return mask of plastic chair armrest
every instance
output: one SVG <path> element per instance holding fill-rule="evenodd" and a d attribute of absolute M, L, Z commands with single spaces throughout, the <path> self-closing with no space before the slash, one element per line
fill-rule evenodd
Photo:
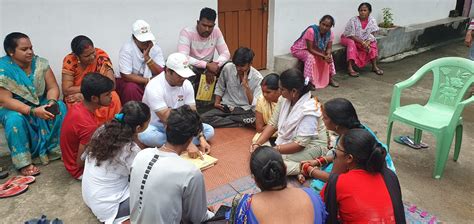
<path fill-rule="evenodd" d="M 400 107 L 400 100 L 402 91 L 412 86 L 418 82 L 426 73 L 429 69 L 424 67 L 423 67 L 419 70 L 409 78 L 405 80 L 395 84 L 394 87 L 392 95 L 390 113 L 394 112 L 396 108 Z"/>
<path fill-rule="evenodd" d="M 450 126 L 454 126 L 456 121 L 457 124 L 457 121 L 461 115 L 461 114 L 463 111 L 465 106 L 474 102 L 474 96 L 472 96 L 467 99 L 458 103 L 456 106 L 455 113 L 454 111 L 453 116 L 450 122 Z"/>

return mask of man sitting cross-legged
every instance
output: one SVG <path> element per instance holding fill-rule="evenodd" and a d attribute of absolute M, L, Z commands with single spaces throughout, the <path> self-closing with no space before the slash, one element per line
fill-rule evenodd
<path fill-rule="evenodd" d="M 166 143 L 160 148 L 148 148 L 141 151 L 137 154 L 132 164 L 130 183 L 130 199 L 131 223 L 202 223 L 215 215 L 207 209 L 207 204 L 205 187 L 203 175 L 200 170 L 196 166 L 178 156 L 189 147 L 194 136 L 201 132 L 203 126 L 197 112 L 188 105 L 185 105 L 176 109 L 170 109 L 168 112 L 166 131 Z"/>
<path fill-rule="evenodd" d="M 203 121 L 214 127 L 240 127 L 246 125 L 253 125 L 255 121 L 255 106 L 258 98 L 262 92 L 260 85 L 263 76 L 255 69 L 251 66 L 254 55 L 253 51 L 249 48 L 241 47 L 236 50 L 233 56 L 232 63 L 227 63 L 223 68 L 217 83 L 215 93 L 215 101 L 214 105 L 215 109 L 210 110 L 202 115 Z"/>
<path fill-rule="evenodd" d="M 82 179 L 82 176 L 84 168 L 84 161 L 81 157 L 84 151 L 85 147 L 89 142 L 93 134 L 98 127 L 98 123 L 94 113 L 98 109 L 102 107 L 108 107 L 112 100 L 111 93 L 113 90 L 114 84 L 111 79 L 98 73 L 88 73 L 84 78 L 81 84 L 81 93 L 85 99 L 80 103 L 76 103 L 70 107 L 64 119 L 60 134 L 60 146 L 62 154 L 62 158 L 66 169 L 75 179 Z"/>
<path fill-rule="evenodd" d="M 168 57 L 164 71 L 159 75 L 151 80 L 145 89 L 143 100 L 150 108 L 151 112 L 151 119 L 150 124 L 146 130 L 138 135 L 140 141 L 147 146 L 162 146 L 166 141 L 166 136 L 165 127 L 171 110 L 187 104 L 194 110 L 196 110 L 195 104 L 194 91 L 191 83 L 186 79 L 194 75 L 191 69 L 187 58 L 184 54 L 178 53 L 173 53 Z M 195 145 L 200 145 L 202 151 L 208 153 L 210 150 L 210 146 L 207 141 L 214 136 L 214 128 L 207 124 L 203 124 L 203 129 L 198 136 L 194 138 L 192 144 L 189 145 L 188 152 L 190 157 L 195 158 L 200 155 L 199 149 Z"/>

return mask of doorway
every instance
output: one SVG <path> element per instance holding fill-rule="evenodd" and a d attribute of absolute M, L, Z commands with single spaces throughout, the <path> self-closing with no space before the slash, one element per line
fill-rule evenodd
<path fill-rule="evenodd" d="M 267 56 L 267 40 L 268 18 L 268 0 L 218 0 L 218 15 L 219 27 L 223 34 L 231 55 L 239 47 L 249 47 L 254 51 L 255 55 L 253 62 L 253 67 L 260 70 L 266 68 Z"/>

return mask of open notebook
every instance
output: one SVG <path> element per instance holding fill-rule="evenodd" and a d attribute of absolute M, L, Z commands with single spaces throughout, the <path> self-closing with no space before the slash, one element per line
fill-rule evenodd
<path fill-rule="evenodd" d="M 215 158 L 206 154 L 203 155 L 204 159 L 205 160 L 201 160 L 200 158 L 193 159 L 189 157 L 187 152 L 185 152 L 181 154 L 180 157 L 192 163 L 201 170 L 201 171 L 209 168 L 215 165 L 218 160 L 218 159 Z"/>

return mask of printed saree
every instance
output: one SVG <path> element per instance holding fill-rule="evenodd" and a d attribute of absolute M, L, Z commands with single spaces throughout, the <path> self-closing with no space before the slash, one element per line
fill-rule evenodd
<path fill-rule="evenodd" d="M 56 116 L 54 120 L 44 120 L 34 116 L 24 115 L 19 112 L 0 107 L 0 121 L 5 129 L 5 134 L 15 168 L 20 169 L 33 163 L 32 158 L 39 157 L 42 163 L 46 164 L 51 160 L 60 159 L 59 136 L 60 129 L 66 112 L 66 107 L 63 102 L 58 101 L 60 114 Z M 9 56 L 5 56 L 0 59 L 0 87 L 12 92 L 13 98 L 29 106 L 38 106 L 47 104 L 46 91 L 45 74 L 49 69 L 49 65 L 46 59 L 36 56 L 32 59 L 31 74 L 26 74 Z"/>
<path fill-rule="evenodd" d="M 64 58 L 62 71 L 63 75 L 69 75 L 74 77 L 74 86 L 80 86 L 85 75 L 91 72 L 101 73 L 99 74 L 105 75 L 108 70 L 112 68 L 112 64 L 110 59 L 107 53 L 101 49 L 95 48 L 96 59 L 94 63 L 91 64 L 84 68 L 80 66 L 77 57 L 72 53 L 69 54 Z M 112 91 L 112 102 L 108 107 L 104 107 L 100 108 L 95 111 L 95 116 L 99 126 L 100 125 L 113 119 L 114 115 L 119 112 L 121 108 L 121 104 L 120 99 L 118 95 L 115 91 Z M 79 102 L 69 103 L 66 102 L 68 108 L 72 105 Z"/>

